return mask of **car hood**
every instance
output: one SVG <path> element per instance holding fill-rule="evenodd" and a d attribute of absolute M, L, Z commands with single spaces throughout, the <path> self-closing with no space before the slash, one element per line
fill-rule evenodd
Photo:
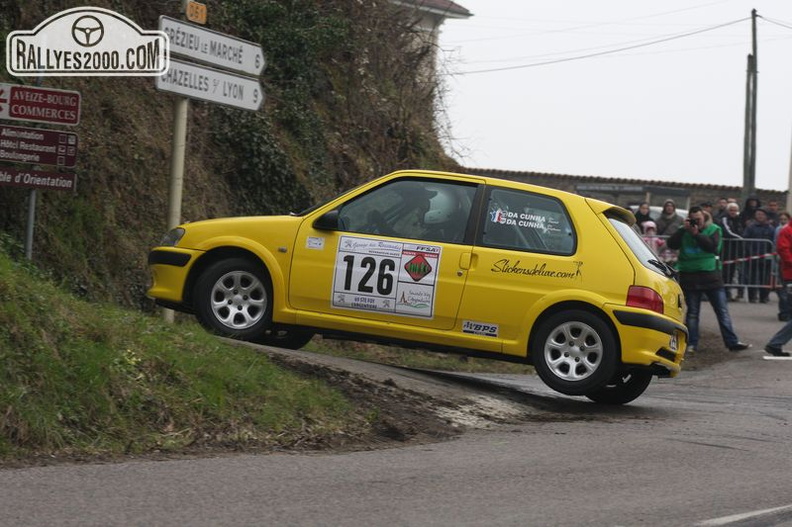
<path fill-rule="evenodd" d="M 288 216 L 251 216 L 245 217 L 221 218 L 194 222 L 180 225 L 186 231 L 179 244 L 180 247 L 198 250 L 209 250 L 213 248 L 231 243 L 236 244 L 243 240 L 267 246 L 273 244 L 291 246 L 300 224 L 304 221 L 306 217 Z"/>

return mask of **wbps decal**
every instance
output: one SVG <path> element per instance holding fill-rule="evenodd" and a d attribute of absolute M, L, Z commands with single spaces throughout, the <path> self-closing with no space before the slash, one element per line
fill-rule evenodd
<path fill-rule="evenodd" d="M 45 20 L 34 29 L 14 31 L 8 35 L 6 45 L 6 62 L 9 73 L 16 76 L 160 76 L 168 71 L 169 61 L 169 39 L 163 31 L 143 30 L 136 23 L 113 11 L 96 7 L 79 7 L 60 12 Z"/>

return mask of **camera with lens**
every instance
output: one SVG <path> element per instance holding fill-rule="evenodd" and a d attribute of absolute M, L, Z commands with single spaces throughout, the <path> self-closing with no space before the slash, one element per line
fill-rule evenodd
<path fill-rule="evenodd" d="M 698 219 L 696 218 L 691 217 L 689 218 L 688 219 L 689 224 L 692 228 L 694 226 L 698 226 Z"/>

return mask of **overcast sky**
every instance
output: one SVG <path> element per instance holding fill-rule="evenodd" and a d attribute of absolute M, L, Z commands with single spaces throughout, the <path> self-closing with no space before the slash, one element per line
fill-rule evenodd
<path fill-rule="evenodd" d="M 666 0 L 659 2 L 628 0 L 455 0 L 475 14 L 470 19 L 447 19 L 440 34 L 441 72 L 445 72 L 452 155 L 465 166 L 471 167 L 743 186 L 743 153 L 747 56 L 751 51 L 751 8 L 758 10 L 758 114 L 756 186 L 761 189 L 788 189 L 792 140 L 792 0 Z M 640 47 L 635 46 L 723 25 L 717 29 Z M 629 47 L 633 49 L 586 58 L 581 57 Z M 575 58 L 546 66 L 539 63 Z"/>

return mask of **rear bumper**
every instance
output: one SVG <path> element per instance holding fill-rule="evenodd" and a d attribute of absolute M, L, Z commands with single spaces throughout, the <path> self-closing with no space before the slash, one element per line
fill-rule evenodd
<path fill-rule="evenodd" d="M 688 332 L 686 326 L 680 323 L 658 316 L 646 313 L 616 310 L 613 314 L 621 324 L 628 326 L 633 326 L 661 332 L 672 336 L 676 332 L 683 332 L 687 341 Z"/>
<path fill-rule="evenodd" d="M 622 308 L 613 311 L 613 315 L 617 322 L 622 345 L 622 363 L 629 365 L 650 366 L 658 372 L 667 372 L 667 376 L 674 377 L 680 372 L 688 339 L 688 332 L 686 327 L 681 323 L 662 315 L 656 314 L 641 310 L 627 310 Z"/>

